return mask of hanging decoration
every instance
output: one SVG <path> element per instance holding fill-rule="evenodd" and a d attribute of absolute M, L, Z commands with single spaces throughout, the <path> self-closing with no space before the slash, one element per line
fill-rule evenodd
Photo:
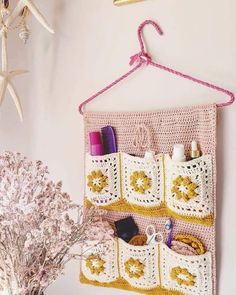
<path fill-rule="evenodd" d="M 103 287 L 115 288 L 126 290 L 128 295 L 132 291 L 143 294 L 196 295 L 216 295 L 216 247 L 215 242 L 216 226 L 216 136 L 217 108 L 232 105 L 235 100 L 234 93 L 221 87 L 188 75 L 154 61 L 147 51 L 143 33 L 146 26 L 151 24 L 159 34 L 164 35 L 161 27 L 154 20 L 144 20 L 137 29 L 140 51 L 130 57 L 130 63 L 132 68 L 81 103 L 78 109 L 84 116 L 85 168 L 85 176 L 93 174 L 98 178 L 93 171 L 102 171 L 99 175 L 105 177 L 106 189 L 92 190 L 90 183 L 85 183 L 85 205 L 87 209 L 97 205 L 107 211 L 106 219 L 114 223 L 117 233 L 109 245 L 110 252 L 96 260 L 96 271 L 91 271 L 90 265 L 82 260 L 80 279 L 82 283 Z M 174 108 L 162 108 L 161 103 L 159 110 L 154 110 L 151 104 L 148 111 L 124 111 L 114 110 L 107 112 L 86 111 L 85 106 L 93 100 L 146 66 L 152 66 L 227 95 L 228 100 L 224 102 Z M 115 131 L 109 136 L 101 136 L 106 140 L 100 140 L 100 131 L 108 127 Z M 95 251 L 86 246 L 84 250 L 88 260 Z M 116 152 L 111 151 L 105 147 L 114 145 L 114 133 L 115 134 Z M 146 109 L 146 96 L 144 105 Z"/>
<path fill-rule="evenodd" d="M 114 5 L 119 6 L 132 3 L 143 1 L 144 0 L 114 0 L 113 3 L 114 1 Z"/>
<path fill-rule="evenodd" d="M 35 5 L 32 0 L 19 0 L 15 6 L 11 8 L 9 0 L 0 0 L 0 36 L 2 39 L 2 65 L 0 73 L 0 106 L 4 98 L 7 90 L 11 96 L 17 109 L 21 122 L 23 119 L 23 113 L 19 97 L 14 86 L 11 81 L 13 77 L 23 74 L 27 72 L 26 70 L 19 70 L 9 71 L 8 66 L 8 58 L 7 41 L 9 32 L 19 30 L 19 38 L 26 44 L 30 36 L 30 31 L 27 25 L 28 16 L 32 14 L 41 25 L 51 33 L 54 33 L 54 31 L 50 26 L 45 18 L 38 9 Z"/>

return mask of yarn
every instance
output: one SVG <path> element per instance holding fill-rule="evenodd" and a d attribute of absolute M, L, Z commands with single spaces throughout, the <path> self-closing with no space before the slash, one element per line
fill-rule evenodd
<path fill-rule="evenodd" d="M 151 138 L 150 131 L 146 125 L 144 124 L 137 124 L 139 125 L 135 125 L 135 129 L 134 134 L 135 134 L 133 142 L 133 146 L 138 149 L 141 150 L 150 150 L 151 144 Z"/>
<path fill-rule="evenodd" d="M 166 215 L 172 216 L 173 210 L 179 210 L 173 200 L 172 194 L 164 200 L 169 202 L 171 208 L 168 212 L 161 201 L 159 207 L 150 209 L 149 205 L 141 206 L 134 204 L 138 200 L 149 200 L 153 196 L 147 192 L 138 197 L 134 198 L 134 194 L 129 193 L 129 202 L 123 200 L 128 191 L 119 182 L 125 177 L 119 172 L 127 166 L 126 173 L 132 170 L 133 161 L 144 163 L 140 160 L 146 151 L 133 146 L 134 136 L 134 127 L 145 123 L 150 132 L 151 144 L 150 149 L 157 153 L 154 162 L 158 163 L 157 158 L 163 165 L 160 155 L 165 154 L 164 171 L 163 178 L 159 175 L 150 183 L 162 186 L 164 179 L 173 179 L 169 176 L 174 172 L 174 176 L 185 174 L 190 175 L 195 168 L 188 168 L 187 162 L 174 165 L 169 156 L 171 154 L 173 145 L 177 142 L 185 145 L 187 154 L 190 150 L 192 140 L 197 140 L 205 158 L 199 158 L 189 162 L 190 166 L 196 162 L 198 171 L 203 170 L 203 176 L 206 167 L 208 172 L 204 175 L 211 178 L 208 180 L 201 176 L 203 186 L 198 184 L 197 193 L 205 197 L 208 195 L 211 215 L 209 224 L 204 218 L 197 220 L 203 220 L 202 224 L 190 219 L 182 218 L 179 211 L 175 218 L 175 226 L 173 230 L 173 237 L 181 233 L 198 237 L 205 247 L 207 258 L 206 265 L 202 255 L 195 255 L 194 261 L 206 266 L 208 280 L 206 284 L 209 288 L 200 290 L 199 284 L 189 287 L 184 285 L 180 286 L 176 281 L 171 280 L 170 273 L 164 270 L 170 269 L 177 266 L 188 269 L 189 273 L 196 275 L 201 266 L 195 264 L 191 267 L 192 262 L 186 267 L 185 261 L 192 261 L 193 256 L 184 255 L 182 258 L 176 253 L 163 247 L 154 251 L 156 256 L 160 252 L 161 258 L 154 263 L 160 263 L 162 271 L 154 270 L 154 274 L 162 279 L 166 287 L 155 286 L 146 279 L 132 279 L 132 285 L 139 284 L 134 287 L 130 287 L 130 278 L 123 278 L 124 272 L 119 268 L 121 252 L 135 253 L 141 252 L 133 257 L 131 253 L 123 260 L 127 261 L 131 256 L 143 263 L 145 246 L 135 246 L 118 243 L 112 246 L 114 253 L 109 253 L 107 258 L 102 257 L 102 260 L 107 259 L 106 279 L 103 273 L 96 277 L 91 277 L 83 272 L 81 276 L 83 282 L 95 285 L 112 287 L 139 292 L 145 288 L 145 293 L 162 295 L 163 289 L 171 294 L 199 294 L 210 295 L 215 294 L 215 210 L 216 160 L 215 156 L 216 142 L 216 104 L 188 107 L 146 112 L 88 112 L 84 114 L 85 130 L 85 152 L 89 151 L 87 136 L 88 132 L 95 130 L 109 124 L 115 128 L 120 153 L 107 155 L 100 159 L 93 157 L 92 169 L 97 166 L 96 161 L 105 159 L 111 163 L 107 166 L 103 160 L 100 167 L 103 173 L 109 174 L 108 181 L 108 192 L 104 191 L 102 195 L 94 194 L 92 201 L 96 200 L 102 206 L 108 209 L 107 220 L 113 223 L 132 214 L 139 228 L 139 233 L 143 235 L 148 224 L 153 224 L 158 228 L 164 228 L 166 220 Z M 165 196 L 169 195 L 172 185 L 172 181 L 167 181 L 164 187 Z M 198 196 L 186 202 L 180 203 L 191 207 Z M 183 288 L 198 288 L 192 293 Z M 140 169 L 149 177 L 153 174 L 146 173 L 143 165 Z M 90 167 L 92 162 L 86 160 L 86 169 Z M 139 157 L 133 157 L 127 154 L 134 154 Z M 158 213 L 159 218 L 152 219 Z M 147 262 L 149 268 L 153 263 Z M 149 161 L 148 170 L 152 166 Z M 199 177 L 191 180 L 198 181 Z M 124 159 L 129 161 L 124 164 Z M 129 185 L 129 177 L 126 181 Z M 110 199 L 106 196 L 110 193 Z M 202 214 L 206 208 L 198 214 Z M 204 190 L 209 192 L 205 195 Z M 86 191 L 86 196 L 90 195 Z M 159 165 L 162 170 L 162 165 L 154 164 Z M 181 258 L 184 262 L 182 265 Z M 204 226 L 207 224 L 212 226 Z"/>
<path fill-rule="evenodd" d="M 131 290 L 138 292 L 152 290 L 154 294 L 161 294 L 165 290 L 167 294 L 177 294 L 171 292 L 180 292 L 181 294 L 194 295 L 202 294 L 207 295 L 212 295 L 211 267 L 212 267 L 211 253 L 208 252 L 202 255 L 188 256 L 181 255 L 171 250 L 162 242 L 144 246 L 131 245 L 120 239 L 115 239 L 109 242 L 110 248 L 110 252 L 99 256 L 93 254 L 96 249 L 87 248 L 83 249 L 87 257 L 82 262 L 81 268 L 84 278 L 82 282 L 90 283 L 99 282 L 99 286 L 119 287 L 123 289 Z M 92 259 L 96 261 L 95 266 L 91 263 Z M 121 284 L 117 286 L 117 282 L 123 282 L 123 287 Z M 131 289 L 127 286 L 133 287 Z"/>
<path fill-rule="evenodd" d="M 124 153 L 115 153 L 115 154 L 100 156 L 92 156 L 86 153 L 86 161 L 85 165 L 86 175 L 90 181 L 86 183 L 86 197 L 91 204 L 110 210 L 137 212 L 144 215 L 161 216 L 170 216 L 187 220 L 207 225 L 212 225 L 213 221 L 213 208 L 212 195 L 213 191 L 212 170 L 212 159 L 210 155 L 205 155 L 187 162 L 178 162 L 172 161 L 169 155 L 158 154 L 154 156 L 152 161 L 146 158 L 134 156 Z M 100 179 L 98 184 L 94 185 L 90 179 Z M 180 192 L 180 186 L 185 186 L 186 193 Z"/>

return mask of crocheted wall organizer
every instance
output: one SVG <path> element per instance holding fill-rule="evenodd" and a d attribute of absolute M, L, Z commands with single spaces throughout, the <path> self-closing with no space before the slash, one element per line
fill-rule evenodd
<path fill-rule="evenodd" d="M 216 197 L 216 116 L 217 108 L 229 105 L 234 102 L 234 95 L 229 91 L 214 85 L 189 76 L 154 62 L 145 50 L 142 35 L 143 28 L 149 23 L 162 35 L 162 31 L 156 22 L 149 20 L 143 22 L 138 29 L 138 36 L 141 48 L 141 52 L 131 57 L 131 64 L 138 62 L 131 70 L 82 103 L 79 108 L 80 113 L 84 115 L 85 133 L 85 206 L 89 207 L 94 205 L 107 209 L 107 221 L 113 222 L 131 215 L 138 226 L 141 238 L 144 234 L 146 227 L 152 223 L 157 228 L 163 228 L 168 217 L 174 218 L 173 240 L 170 248 L 162 241 L 147 245 L 127 243 L 121 239 L 115 237 L 106 244 L 110 250 L 102 254 L 95 248 L 84 248 L 85 256 L 81 263 L 80 282 L 93 285 L 117 288 L 144 294 L 216 295 L 215 227 Z M 195 106 L 145 112 L 83 112 L 83 106 L 140 68 L 144 65 L 151 65 L 229 95 L 230 100 L 226 103 Z M 113 126 L 116 132 L 118 152 L 101 156 L 90 156 L 89 151 L 88 133 L 108 125 Z M 197 140 L 202 152 L 202 156 L 186 162 L 176 162 L 171 159 L 173 144 L 182 143 L 189 152 L 192 140 Z M 151 157 L 146 154 L 148 150 L 155 151 L 155 155 Z"/>

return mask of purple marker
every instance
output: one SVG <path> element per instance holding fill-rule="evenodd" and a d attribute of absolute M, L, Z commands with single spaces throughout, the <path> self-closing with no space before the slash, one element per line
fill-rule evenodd
<path fill-rule="evenodd" d="M 104 150 L 101 138 L 101 136 L 100 132 L 91 132 L 89 133 L 90 145 L 90 153 L 92 156 L 103 155 L 104 155 Z"/>

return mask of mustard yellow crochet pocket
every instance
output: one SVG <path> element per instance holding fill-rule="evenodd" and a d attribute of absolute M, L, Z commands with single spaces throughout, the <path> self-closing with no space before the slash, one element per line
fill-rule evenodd
<path fill-rule="evenodd" d="M 176 267 L 174 268 L 172 268 L 170 275 L 171 279 L 176 281 L 180 286 L 184 285 L 189 287 L 190 286 L 194 286 L 195 284 L 195 276 L 190 273 L 186 268 Z"/>
<path fill-rule="evenodd" d="M 90 270 L 91 274 L 99 275 L 100 274 L 104 272 L 105 268 L 105 261 L 101 259 L 98 255 L 93 255 L 93 254 L 88 257 L 87 256 L 86 263 L 86 267 Z"/>
<path fill-rule="evenodd" d="M 134 171 L 130 177 L 130 184 L 133 190 L 138 193 L 143 194 L 149 189 L 151 188 L 151 179 L 146 175 L 144 171 Z"/>

